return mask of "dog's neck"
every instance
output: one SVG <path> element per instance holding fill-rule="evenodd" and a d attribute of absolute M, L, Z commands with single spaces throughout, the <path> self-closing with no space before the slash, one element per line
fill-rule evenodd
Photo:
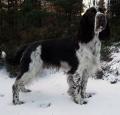
<path fill-rule="evenodd" d="M 85 48 L 91 52 L 92 54 L 93 55 L 99 57 L 100 57 L 101 43 L 101 41 L 99 39 L 99 33 L 95 33 L 95 34 L 92 40 L 86 44 L 87 43 L 82 43 L 80 42 L 79 44 L 80 48 Z"/>

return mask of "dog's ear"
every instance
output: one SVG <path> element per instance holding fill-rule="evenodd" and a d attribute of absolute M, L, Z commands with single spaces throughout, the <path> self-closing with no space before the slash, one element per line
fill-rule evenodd
<path fill-rule="evenodd" d="M 107 17 L 107 23 L 106 27 L 103 31 L 99 33 L 99 39 L 102 40 L 109 40 L 110 38 L 110 30 L 109 19 Z"/>
<path fill-rule="evenodd" d="M 95 17 L 97 12 L 95 8 L 93 7 L 91 8 L 89 8 L 84 14 L 81 19 L 79 29 L 78 36 L 78 40 L 83 43 L 87 43 L 92 39 L 94 35 L 94 31 Z"/>

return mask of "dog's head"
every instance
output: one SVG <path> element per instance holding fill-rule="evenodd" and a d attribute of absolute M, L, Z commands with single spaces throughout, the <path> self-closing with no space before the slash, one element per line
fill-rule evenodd
<path fill-rule="evenodd" d="M 97 8 L 92 7 L 90 8 L 86 11 L 82 17 L 80 22 L 80 26 L 78 36 L 78 38 L 81 42 L 86 43 L 87 43 L 92 40 L 95 34 L 98 34 L 100 38 L 103 38 L 105 34 L 104 35 L 103 32 L 104 30 L 104 34 L 108 25 L 107 19 L 104 13 L 101 12 L 96 9 Z"/>
<path fill-rule="evenodd" d="M 106 16 L 102 13 L 101 12 L 97 12 L 95 18 L 94 32 L 99 34 L 101 32 L 106 28 L 107 22 Z"/>

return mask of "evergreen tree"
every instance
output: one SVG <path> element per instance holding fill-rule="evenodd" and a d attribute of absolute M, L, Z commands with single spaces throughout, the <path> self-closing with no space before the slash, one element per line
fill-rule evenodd
<path fill-rule="evenodd" d="M 32 5 L 33 1 L 34 0 L 24 0 L 24 11 L 28 11 L 32 10 L 33 4 Z"/>
<path fill-rule="evenodd" d="M 1 0 L 0 1 L 0 10 L 2 8 L 2 4 Z"/>
<path fill-rule="evenodd" d="M 56 7 L 55 11 L 56 9 L 56 13 L 58 9 L 60 9 L 63 15 L 63 13 L 67 16 L 68 16 L 70 20 L 71 18 L 71 16 L 79 13 L 80 16 L 83 10 L 83 0 L 46 0 L 49 2 L 54 3 L 52 4 Z"/>
<path fill-rule="evenodd" d="M 112 17 L 115 16 L 120 16 L 120 0 L 109 0 L 108 5 L 109 3 L 108 7 L 109 5 L 109 9 Z"/>

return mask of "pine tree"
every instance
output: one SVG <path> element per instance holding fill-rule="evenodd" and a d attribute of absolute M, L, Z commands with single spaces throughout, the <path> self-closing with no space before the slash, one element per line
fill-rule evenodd
<path fill-rule="evenodd" d="M 57 10 L 61 11 L 62 13 L 63 14 L 67 16 L 69 20 L 71 20 L 71 16 L 74 15 L 79 14 L 80 16 L 83 10 L 83 0 L 47 0 L 47 1 L 52 3 L 54 6 L 57 13 Z"/>
<path fill-rule="evenodd" d="M 36 9 L 41 9 L 41 0 L 32 0 L 33 8 Z"/>
<path fill-rule="evenodd" d="M 120 16 L 120 0 L 109 0 L 109 9 L 112 17 L 113 16 Z"/>
<path fill-rule="evenodd" d="M 0 1 L 0 10 L 2 8 L 2 4 L 1 0 Z"/>

